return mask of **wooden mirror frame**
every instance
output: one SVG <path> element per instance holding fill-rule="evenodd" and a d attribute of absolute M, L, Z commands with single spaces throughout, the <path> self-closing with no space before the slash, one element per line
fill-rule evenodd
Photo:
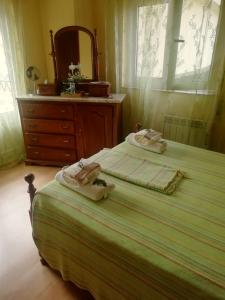
<path fill-rule="evenodd" d="M 98 52 L 97 37 L 96 30 L 94 30 L 94 34 L 90 31 L 84 27 L 80 26 L 68 26 L 62 28 L 55 33 L 53 39 L 53 32 L 54 31 L 50 30 L 51 45 L 52 50 L 51 51 L 52 59 L 53 57 L 54 75 L 55 79 L 54 80 L 56 85 L 59 86 L 63 79 L 66 79 L 60 76 L 59 71 L 60 67 L 58 64 L 56 47 L 58 39 L 65 33 L 72 32 L 77 32 L 82 31 L 88 34 L 91 40 L 91 45 L 92 65 L 92 70 L 93 78 L 84 80 L 84 82 L 97 81 L 98 81 L 99 76 L 98 59 Z"/>

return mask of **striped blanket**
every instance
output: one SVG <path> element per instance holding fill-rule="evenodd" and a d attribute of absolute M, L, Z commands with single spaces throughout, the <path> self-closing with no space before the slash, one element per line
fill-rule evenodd
<path fill-rule="evenodd" d="M 125 142 L 114 149 L 122 154 L 127 154 L 163 165 L 172 166 L 187 173 L 189 178 L 181 181 L 173 195 L 168 195 L 156 192 L 106 174 L 101 174 L 102 178 L 115 184 L 116 188 L 111 194 L 109 198 L 96 203 L 68 189 L 53 181 L 37 192 L 33 206 L 33 234 L 34 240 L 41 254 L 52 268 L 59 270 L 65 280 L 69 280 L 81 287 L 89 290 L 96 299 L 130 300 L 135 299 L 145 300 L 180 299 L 225 299 L 225 156 L 205 150 L 168 141 L 168 150 L 161 156 L 133 146 Z"/>

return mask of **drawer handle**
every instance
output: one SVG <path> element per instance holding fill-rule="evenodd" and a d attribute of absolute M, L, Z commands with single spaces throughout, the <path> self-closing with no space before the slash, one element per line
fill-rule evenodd
<path fill-rule="evenodd" d="M 67 125 L 62 125 L 62 129 L 68 129 L 70 127 Z"/>
<path fill-rule="evenodd" d="M 38 140 L 38 138 L 37 137 L 33 137 L 30 139 L 34 142 L 37 142 Z"/>
<path fill-rule="evenodd" d="M 62 141 L 65 143 L 69 143 L 69 140 L 67 139 Z"/>
<path fill-rule="evenodd" d="M 67 110 L 63 109 L 59 112 L 64 113 L 66 113 L 66 111 Z"/>
<path fill-rule="evenodd" d="M 29 124 L 29 128 L 37 128 L 37 124 Z"/>
<path fill-rule="evenodd" d="M 35 155 L 39 155 L 40 153 L 37 151 L 34 152 Z"/>
<path fill-rule="evenodd" d="M 67 157 L 71 157 L 71 154 L 67 153 L 64 155 Z"/>
<path fill-rule="evenodd" d="M 34 109 L 30 109 L 32 108 L 28 109 L 27 108 L 27 112 L 32 113 L 34 112 Z"/>

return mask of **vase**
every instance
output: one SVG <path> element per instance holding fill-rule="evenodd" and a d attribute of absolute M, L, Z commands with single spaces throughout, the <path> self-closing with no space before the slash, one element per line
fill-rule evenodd
<path fill-rule="evenodd" d="M 74 82 L 70 82 L 70 85 L 69 90 L 71 94 L 74 94 L 76 91 L 75 87 L 75 83 Z"/>

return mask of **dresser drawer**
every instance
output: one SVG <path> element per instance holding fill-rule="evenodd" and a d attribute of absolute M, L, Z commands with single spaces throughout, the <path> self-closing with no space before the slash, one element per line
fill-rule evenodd
<path fill-rule="evenodd" d="M 67 119 L 65 120 L 73 119 L 73 106 L 68 104 L 46 103 L 21 103 L 21 108 L 22 116 L 26 118 L 41 118 L 46 119 L 44 118 L 55 119 Z"/>
<path fill-rule="evenodd" d="M 23 119 L 24 132 L 29 132 L 46 133 L 50 133 L 69 134 L 74 134 L 74 123 L 71 121 L 50 120 L 35 119 Z"/>
<path fill-rule="evenodd" d="M 44 161 L 63 162 L 75 162 L 76 160 L 76 152 L 73 150 L 56 149 L 52 148 L 38 147 L 34 147 L 28 146 L 27 149 L 27 159 L 37 160 Z"/>
<path fill-rule="evenodd" d="M 74 136 L 60 135 L 41 134 L 35 133 L 25 133 L 25 139 L 26 145 L 37 146 L 41 146 L 52 147 L 70 149 L 75 149 L 75 140 Z"/>

